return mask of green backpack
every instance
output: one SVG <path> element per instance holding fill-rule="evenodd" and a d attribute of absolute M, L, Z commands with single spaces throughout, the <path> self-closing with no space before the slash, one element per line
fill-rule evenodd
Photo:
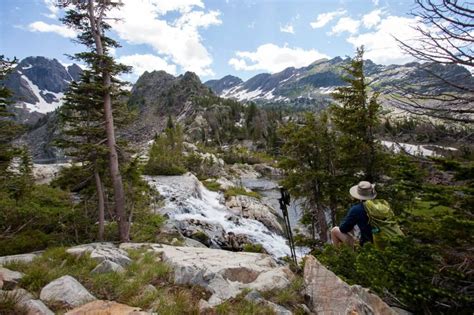
<path fill-rule="evenodd" d="M 386 200 L 381 199 L 379 200 L 369 200 L 364 203 L 365 210 L 369 218 L 369 224 L 371 225 L 372 229 L 374 244 L 377 248 L 383 249 L 385 246 L 385 240 L 393 238 L 404 235 L 396 221 L 395 216 L 388 203 Z"/>

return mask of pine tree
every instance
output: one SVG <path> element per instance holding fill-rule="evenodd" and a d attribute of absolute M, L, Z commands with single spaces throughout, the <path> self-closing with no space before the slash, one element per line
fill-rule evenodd
<path fill-rule="evenodd" d="M 164 132 L 156 137 L 149 154 L 149 159 L 144 169 L 144 172 L 149 175 L 179 175 L 185 173 L 186 169 L 184 165 L 183 144 L 183 134 L 182 127 L 178 124 L 174 124 L 170 116 Z"/>
<path fill-rule="evenodd" d="M 337 88 L 332 95 L 337 104 L 333 105 L 331 109 L 332 113 L 332 119 L 337 130 L 340 132 L 339 141 L 343 163 L 348 171 L 347 176 L 354 177 L 362 171 L 364 174 L 364 179 L 372 182 L 378 179 L 378 173 L 380 165 L 380 153 L 376 142 L 374 133 L 379 123 L 379 114 L 380 106 L 377 100 L 379 93 L 373 93 L 369 98 L 369 87 L 364 74 L 363 46 L 357 50 L 356 58 L 353 58 L 349 66 L 344 67 L 346 74 L 342 79 L 349 85 Z"/>
<path fill-rule="evenodd" d="M 2 183 L 6 183 L 7 171 L 13 158 L 17 152 L 10 142 L 17 136 L 21 129 L 12 119 L 13 114 L 9 112 L 7 107 L 10 102 L 10 98 L 12 95 L 11 91 L 3 85 L 3 81 L 6 75 L 11 71 L 13 66 L 16 62 L 16 60 L 8 60 L 2 55 L 0 55 L 0 175 Z"/>
<path fill-rule="evenodd" d="M 333 221 L 338 198 L 339 186 L 336 171 L 338 167 L 337 151 L 335 145 L 335 136 L 330 128 L 328 116 L 324 112 L 317 116 L 310 113 L 306 114 L 303 124 L 290 123 L 280 130 L 284 143 L 282 150 L 282 156 L 279 166 L 285 170 L 285 178 L 283 184 L 295 198 L 300 198 L 306 201 L 304 217 L 309 219 L 314 238 L 317 231 L 321 241 L 328 241 L 328 224 L 325 213 L 329 209 Z"/>
<path fill-rule="evenodd" d="M 63 106 L 59 109 L 60 123 L 62 130 L 62 137 L 58 142 L 58 146 L 64 149 L 74 162 L 79 162 L 86 174 L 93 174 L 98 205 L 99 228 L 98 239 L 103 242 L 104 232 L 104 223 L 105 201 L 103 183 L 103 171 L 107 158 L 107 148 L 105 145 L 106 135 L 103 126 L 103 104 L 101 96 L 101 92 L 94 80 L 94 76 L 91 71 L 85 70 L 82 75 L 80 82 L 73 82 L 65 96 Z"/>
<path fill-rule="evenodd" d="M 117 146 L 115 133 L 114 120 L 112 109 L 112 94 L 120 92 L 120 85 L 118 81 L 115 77 L 120 74 L 129 70 L 126 66 L 116 63 L 110 55 L 110 48 L 119 47 L 119 44 L 111 38 L 106 36 L 106 32 L 112 27 L 106 22 L 107 12 L 120 6 L 121 2 L 111 1 L 102 1 L 89 0 L 85 1 L 73 1 L 73 10 L 68 10 L 62 22 L 75 29 L 79 32 L 77 41 L 87 47 L 88 51 L 81 53 L 75 55 L 75 58 L 83 61 L 89 66 L 93 73 L 98 75 L 98 80 L 95 81 L 97 90 L 100 94 L 102 98 L 103 108 L 108 154 L 109 159 L 108 164 L 111 180 L 114 192 L 115 210 L 116 216 L 118 223 L 120 240 L 124 242 L 129 240 L 130 227 L 126 210 L 125 193 L 122 178 L 119 167 L 119 158 L 116 146 Z"/>

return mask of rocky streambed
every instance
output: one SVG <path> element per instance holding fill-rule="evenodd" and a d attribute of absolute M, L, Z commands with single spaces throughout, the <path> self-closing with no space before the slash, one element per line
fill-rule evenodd
<path fill-rule="evenodd" d="M 164 206 L 156 210 L 168 217 L 169 224 L 174 225 L 183 236 L 199 240 L 209 247 L 214 248 L 234 249 L 243 244 L 260 244 L 266 252 L 276 258 L 281 258 L 291 254 L 278 212 L 272 205 L 274 205 L 275 191 L 268 190 L 261 200 L 247 196 L 232 196 L 226 201 L 223 194 L 209 190 L 193 175 L 189 173 L 181 176 L 146 176 L 145 180 L 160 193 L 164 200 Z"/>

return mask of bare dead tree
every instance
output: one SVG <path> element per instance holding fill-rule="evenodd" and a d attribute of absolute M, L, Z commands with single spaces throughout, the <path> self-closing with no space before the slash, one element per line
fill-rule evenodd
<path fill-rule="evenodd" d="M 402 108 L 415 115 L 426 115 L 444 120 L 465 123 L 474 123 L 474 79 L 471 72 L 474 68 L 474 2 L 453 0 L 415 0 L 416 8 L 410 13 L 420 21 L 414 28 L 418 37 L 405 41 L 395 38 L 403 50 L 422 62 L 420 69 L 426 79 L 417 86 L 406 84 L 398 86 L 392 100 L 395 106 Z"/>

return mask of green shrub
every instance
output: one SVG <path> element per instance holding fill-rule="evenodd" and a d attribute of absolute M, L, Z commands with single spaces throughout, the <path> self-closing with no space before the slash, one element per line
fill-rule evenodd
<path fill-rule="evenodd" d="M 261 244 L 254 244 L 248 243 L 243 245 L 243 251 L 246 252 L 262 253 L 266 252 Z"/>
<path fill-rule="evenodd" d="M 0 192 L 0 236 L 0 255 L 9 255 L 44 249 L 48 246 L 67 244 L 88 240 L 90 239 L 90 227 L 93 226 L 95 221 L 85 214 L 82 209 L 76 208 L 73 204 L 68 193 L 55 188 L 43 185 L 32 185 L 28 194 L 19 200 L 15 200 L 11 198 L 5 193 Z"/>
<path fill-rule="evenodd" d="M 368 244 L 354 251 L 347 247 L 336 248 L 328 245 L 322 252 L 314 252 L 319 260 L 339 276 L 350 284 L 357 284 L 368 287 L 393 304 L 397 304 L 417 313 L 430 312 L 453 312 L 459 314 L 464 314 L 470 304 L 474 302 L 472 297 L 459 287 L 465 274 L 450 272 L 453 270 L 444 270 L 440 264 L 439 257 L 433 247 L 420 244 L 409 238 L 392 240 L 384 250 L 378 250 L 372 244 Z M 450 285 L 439 285 L 438 282 L 442 280 Z"/>
<path fill-rule="evenodd" d="M 183 137 L 181 128 L 178 125 L 176 128 L 172 127 L 166 129 L 164 134 L 156 137 L 149 153 L 149 159 L 144 168 L 144 173 L 148 175 L 180 175 L 185 173 L 186 169 L 184 164 L 183 143 Z"/>
<path fill-rule="evenodd" d="M 162 227 L 166 219 L 162 215 L 149 213 L 146 215 L 140 216 L 131 226 L 130 235 L 131 233 L 131 239 L 135 242 L 157 242 L 157 236 L 161 227 Z"/>

